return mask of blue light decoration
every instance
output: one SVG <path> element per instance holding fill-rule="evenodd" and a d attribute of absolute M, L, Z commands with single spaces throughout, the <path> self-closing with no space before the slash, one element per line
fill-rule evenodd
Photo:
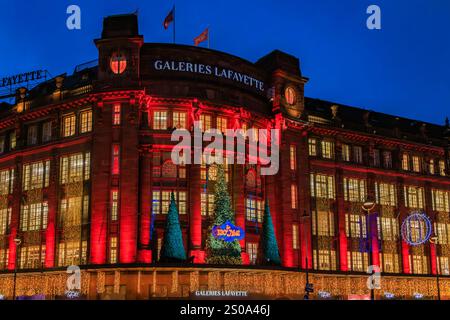
<path fill-rule="evenodd" d="M 360 233 L 361 237 L 359 239 L 359 252 L 364 253 L 368 253 L 372 252 L 372 242 L 371 242 L 374 237 L 377 237 L 378 243 L 378 248 L 381 253 L 382 249 L 382 241 L 376 234 L 377 231 L 376 228 L 370 228 L 371 219 L 377 219 L 379 213 L 375 212 L 367 216 L 367 218 L 365 222 L 366 237 L 363 237 L 363 223 L 361 218 L 359 221 L 360 229 Z"/>
<path fill-rule="evenodd" d="M 65 292 L 66 297 L 69 299 L 78 299 L 80 296 L 80 292 L 76 290 L 69 290 Z"/>
<path fill-rule="evenodd" d="M 425 243 L 430 239 L 432 231 L 432 224 L 430 219 L 425 213 L 419 212 L 414 212 L 407 217 L 403 222 L 401 227 L 401 231 L 402 239 L 410 245 L 413 246 L 418 246 Z"/>
<path fill-rule="evenodd" d="M 0 295 L 0 300 L 5 300 L 5 296 L 1 294 Z"/>
<path fill-rule="evenodd" d="M 217 239 L 222 240 L 227 242 L 231 242 L 235 240 L 240 240 L 244 239 L 245 235 L 245 231 L 241 228 L 232 224 L 230 221 L 227 221 L 221 225 L 217 225 L 212 228 L 212 235 Z"/>
<path fill-rule="evenodd" d="M 321 299 L 330 299 L 331 297 L 331 293 L 330 293 L 326 291 L 320 291 L 319 290 L 318 295 Z"/>
<path fill-rule="evenodd" d="M 396 296 L 392 293 L 388 292 L 384 292 L 384 295 L 386 299 L 394 299 L 395 297 Z"/>
<path fill-rule="evenodd" d="M 420 293 L 414 293 L 413 297 L 416 299 L 423 299 L 424 295 Z"/>

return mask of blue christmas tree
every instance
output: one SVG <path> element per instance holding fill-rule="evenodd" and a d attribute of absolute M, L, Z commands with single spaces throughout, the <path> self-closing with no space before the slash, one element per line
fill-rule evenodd
<path fill-rule="evenodd" d="M 263 221 L 263 231 L 261 236 L 262 262 L 264 264 L 276 265 L 280 265 L 281 263 L 277 241 L 275 236 L 274 227 L 271 216 L 270 211 L 268 200 L 265 200 L 265 207 Z"/>
<path fill-rule="evenodd" d="M 171 195 L 171 199 L 169 209 L 167 216 L 164 236 L 160 256 L 160 261 L 165 262 L 171 262 L 186 261 L 186 254 L 183 242 L 182 233 L 179 220 L 179 215 L 175 200 L 174 194 L 172 191 Z"/>

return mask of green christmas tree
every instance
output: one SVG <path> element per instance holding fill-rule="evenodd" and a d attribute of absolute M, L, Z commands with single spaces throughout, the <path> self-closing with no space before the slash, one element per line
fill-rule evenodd
<path fill-rule="evenodd" d="M 230 197 L 228 192 L 223 165 L 217 165 L 217 177 L 215 187 L 215 205 L 212 225 L 209 227 L 208 234 L 206 241 L 206 254 L 207 256 L 206 261 L 210 264 L 226 264 L 230 265 L 242 264 L 240 242 L 236 240 L 228 242 L 215 238 L 212 233 L 212 228 L 217 225 L 221 225 L 227 221 L 229 221 L 234 224 L 234 214 L 232 210 Z"/>
<path fill-rule="evenodd" d="M 263 229 L 261 237 L 262 261 L 263 264 L 276 265 L 280 265 L 281 263 L 277 241 L 275 235 L 273 222 L 271 216 L 268 200 L 265 200 L 265 207 L 263 221 Z"/>
<path fill-rule="evenodd" d="M 174 194 L 172 191 L 171 195 L 171 199 L 168 214 L 167 216 L 165 229 L 163 242 L 160 255 L 160 261 L 165 262 L 178 262 L 186 260 L 186 254 L 183 243 L 182 233 L 179 220 L 179 215 L 175 200 Z"/>

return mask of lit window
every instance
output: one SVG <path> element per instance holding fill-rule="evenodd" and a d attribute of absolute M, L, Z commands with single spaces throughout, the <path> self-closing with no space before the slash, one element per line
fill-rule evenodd
<path fill-rule="evenodd" d="M 357 251 L 347 251 L 348 266 L 349 265 L 350 266 L 350 270 L 358 272 L 366 272 L 368 265 L 368 254 L 364 252 L 364 253 Z"/>
<path fill-rule="evenodd" d="M 224 117 L 220 117 L 219 115 L 216 120 L 217 124 L 217 128 L 220 132 L 224 133 L 226 131 L 227 127 L 227 119 Z"/>
<path fill-rule="evenodd" d="M 125 55 L 121 52 L 114 52 L 111 57 L 110 60 L 110 67 L 113 73 L 117 75 L 122 74 L 125 70 L 127 66 L 127 60 Z"/>
<path fill-rule="evenodd" d="M 413 167 L 412 167 L 414 172 L 420 172 L 420 157 L 416 156 L 413 156 L 412 159 L 412 163 Z"/>
<path fill-rule="evenodd" d="M 153 114 L 153 129 L 156 130 L 166 130 L 167 128 L 167 111 L 154 111 Z"/>
<path fill-rule="evenodd" d="M 449 199 L 449 195 L 450 193 L 447 191 L 433 189 L 432 192 L 432 200 L 433 210 L 436 211 L 446 212 L 450 212 Z"/>
<path fill-rule="evenodd" d="M 440 257 L 442 256 L 438 257 L 438 262 L 437 266 L 438 270 L 438 273 L 444 275 L 449 275 L 450 273 L 449 269 L 450 271 L 449 257 Z"/>
<path fill-rule="evenodd" d="M 113 105 L 112 122 L 114 126 L 117 126 L 121 124 L 121 104 L 118 103 Z"/>
<path fill-rule="evenodd" d="M 246 201 L 246 219 L 249 221 L 261 223 L 263 220 L 263 216 L 264 204 L 263 200 L 251 198 L 247 198 Z"/>
<path fill-rule="evenodd" d="M 382 272 L 391 273 L 400 273 L 399 262 L 399 255 L 395 253 L 380 253 L 380 264 L 381 270 Z"/>
<path fill-rule="evenodd" d="M 386 241 L 396 241 L 399 233 L 399 227 L 398 220 L 394 218 L 384 217 L 377 217 L 377 221 L 378 239 Z"/>
<path fill-rule="evenodd" d="M 50 161 L 48 160 L 44 162 L 38 162 L 30 164 L 24 164 L 22 174 L 22 187 L 24 191 L 43 188 L 48 186 L 49 182 Z"/>
<path fill-rule="evenodd" d="M 428 272 L 428 260 L 426 256 L 424 255 L 409 255 L 409 258 L 410 266 L 412 274 L 427 274 Z"/>
<path fill-rule="evenodd" d="M 293 224 L 292 229 L 293 234 L 292 237 L 293 244 L 293 249 L 295 250 L 299 249 L 299 229 L 297 224 Z"/>
<path fill-rule="evenodd" d="M 5 170 L 1 170 L 0 173 L 0 195 L 6 195 L 11 194 L 13 193 L 14 181 L 14 169 L 7 169 Z"/>
<path fill-rule="evenodd" d="M 117 221 L 118 217 L 118 190 L 113 190 L 111 193 L 111 220 L 113 221 Z"/>
<path fill-rule="evenodd" d="M 38 130 L 38 129 L 37 125 L 33 125 L 28 127 L 27 142 L 28 145 L 33 145 L 37 144 Z"/>
<path fill-rule="evenodd" d="M 350 146 L 346 144 L 343 144 L 342 147 L 342 160 L 348 162 L 350 161 Z"/>
<path fill-rule="evenodd" d="M 154 190 L 152 194 L 152 214 L 167 214 L 169 209 L 170 202 L 171 196 L 171 191 L 166 191 Z M 177 205 L 178 212 L 181 216 L 187 213 L 187 191 L 174 191 L 175 200 Z"/>
<path fill-rule="evenodd" d="M 80 132 L 83 133 L 91 132 L 92 130 L 92 111 L 90 110 L 85 110 L 87 111 L 82 111 L 80 114 L 80 123 L 81 121 L 80 128 Z"/>
<path fill-rule="evenodd" d="M 65 228 L 69 227 L 80 226 L 84 217 L 87 217 L 88 213 L 88 208 L 83 205 L 84 203 L 88 203 L 89 199 L 89 196 L 84 196 L 79 195 L 75 196 L 70 196 L 61 200 L 60 205 L 60 209 L 59 222 L 60 226 Z"/>
<path fill-rule="evenodd" d="M 59 243 L 58 248 L 58 266 L 82 265 L 87 263 L 87 241 L 71 241 L 66 241 Z"/>
<path fill-rule="evenodd" d="M 317 156 L 317 140 L 313 138 L 309 138 L 308 140 L 309 150 L 309 155 L 312 156 Z"/>
<path fill-rule="evenodd" d="M 291 208 L 293 209 L 297 209 L 298 196 L 297 191 L 297 185 L 293 184 L 291 184 Z"/>
<path fill-rule="evenodd" d="M 314 269 L 319 270 L 336 270 L 336 252 L 333 250 L 318 250 L 314 249 L 313 251 L 314 261 Z"/>
<path fill-rule="evenodd" d="M 204 216 L 209 216 L 213 214 L 214 210 L 214 194 L 205 193 L 205 191 L 202 191 L 201 196 L 201 215 Z"/>
<path fill-rule="evenodd" d="M 439 163 L 439 171 L 441 176 L 446 176 L 445 162 L 442 160 L 440 160 Z"/>
<path fill-rule="evenodd" d="M 43 124 L 42 135 L 42 142 L 45 142 L 43 143 L 50 141 L 52 137 L 52 122 L 50 121 L 48 121 Z"/>
<path fill-rule="evenodd" d="M 383 167 L 387 169 L 391 169 L 392 167 L 392 153 L 389 151 L 384 151 L 383 154 Z"/>
<path fill-rule="evenodd" d="M 246 245 L 247 247 L 247 252 L 249 256 L 250 263 L 253 265 L 256 264 L 257 260 L 258 247 L 258 243 L 249 242 L 248 241 Z"/>
<path fill-rule="evenodd" d="M 297 163 L 296 146 L 294 145 L 290 145 L 290 169 L 294 171 L 295 171 L 297 167 Z"/>
<path fill-rule="evenodd" d="M 20 223 L 22 231 L 35 231 L 42 230 L 46 229 L 47 225 L 48 211 L 48 207 L 47 202 L 27 204 L 21 206 L 20 217 Z"/>
<path fill-rule="evenodd" d="M 311 197 L 333 199 L 335 198 L 334 177 L 320 174 L 310 174 L 311 192 Z"/>
<path fill-rule="evenodd" d="M 5 150 L 5 136 L 0 136 L 0 153 L 3 153 Z"/>
<path fill-rule="evenodd" d="M 424 207 L 424 189 L 422 188 L 417 187 L 413 186 L 404 186 L 405 200 L 405 206 L 411 208 L 419 209 L 423 209 Z"/>
<path fill-rule="evenodd" d="M 437 244 L 446 245 L 450 243 L 450 223 L 444 223 L 438 222 L 440 223 L 434 223 L 434 228 L 437 238 Z"/>
<path fill-rule="evenodd" d="M 343 179 L 344 191 L 344 198 L 346 201 L 359 202 L 364 202 L 367 196 L 366 195 L 366 184 L 365 180 L 350 178 L 345 178 Z"/>
<path fill-rule="evenodd" d="M 435 173 L 435 164 L 434 159 L 430 159 L 429 162 L 428 166 L 429 172 L 429 174 L 434 175 Z"/>
<path fill-rule="evenodd" d="M 76 116 L 73 114 L 69 114 L 71 115 L 64 116 L 63 119 L 63 124 L 62 133 L 63 137 L 67 137 L 75 135 L 76 121 Z"/>
<path fill-rule="evenodd" d="M 80 153 L 60 157 L 60 184 L 64 184 L 78 182 L 85 180 L 89 180 L 90 176 L 90 152 Z"/>
<path fill-rule="evenodd" d="M 187 128 L 186 119 L 186 112 L 182 112 L 174 111 L 173 114 L 173 127 L 177 129 L 185 129 Z"/>
<path fill-rule="evenodd" d="M 405 153 L 402 156 L 402 169 L 406 171 L 409 171 L 409 155 Z"/>
<path fill-rule="evenodd" d="M 19 260 L 18 267 L 21 269 L 37 269 L 42 268 L 45 260 L 45 250 L 46 248 L 44 244 L 40 246 L 38 245 L 28 246 L 30 245 L 24 245 L 19 248 L 20 253 L 19 254 Z"/>
<path fill-rule="evenodd" d="M 3 270 L 7 269 L 9 260 L 9 249 L 7 248 L 1 248 L 0 246 L 0 270 Z"/>
<path fill-rule="evenodd" d="M 11 221 L 11 208 L 3 208 L 5 209 L 0 209 L 0 235 L 6 235 L 7 231 L 9 228 Z M 0 258 L 1 260 L 1 256 Z"/>
<path fill-rule="evenodd" d="M 118 175 L 120 171 L 120 145 L 116 144 L 113 144 L 112 149 L 112 174 L 114 175 Z"/>
<path fill-rule="evenodd" d="M 346 236 L 352 238 L 365 238 L 367 237 L 367 233 L 366 218 L 364 215 L 352 214 L 346 214 L 345 216 Z"/>
<path fill-rule="evenodd" d="M 397 204 L 397 199 L 396 195 L 397 193 L 396 186 L 393 184 L 385 183 L 381 183 L 375 182 L 375 191 L 376 201 L 378 204 L 390 206 L 396 206 Z"/>
<path fill-rule="evenodd" d="M 363 156 L 362 147 L 360 146 L 354 146 L 353 149 L 353 154 L 354 162 L 357 163 L 363 163 Z"/>
<path fill-rule="evenodd" d="M 312 216 L 312 225 L 313 235 L 324 236 L 334 236 L 335 232 L 334 227 L 334 215 L 332 212 L 324 211 L 316 211 Z"/>
<path fill-rule="evenodd" d="M 16 148 L 16 132 L 14 131 L 12 132 L 11 132 L 9 137 L 10 141 L 9 139 L 10 145 L 10 150 L 12 150 Z"/>
<path fill-rule="evenodd" d="M 200 117 L 201 124 L 201 128 L 202 132 L 204 132 L 210 129 L 211 129 L 211 115 L 205 114 L 201 114 Z"/>
<path fill-rule="evenodd" d="M 117 253 L 118 249 L 117 240 L 117 236 L 116 238 L 115 236 L 110 238 L 110 255 L 109 260 L 111 264 L 117 263 Z"/>
<path fill-rule="evenodd" d="M 334 143 L 330 141 L 323 140 L 322 142 L 321 140 L 322 157 L 328 159 L 333 159 L 334 157 Z"/>

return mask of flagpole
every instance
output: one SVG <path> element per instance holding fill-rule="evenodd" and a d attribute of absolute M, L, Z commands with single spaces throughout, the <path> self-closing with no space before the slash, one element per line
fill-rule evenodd
<path fill-rule="evenodd" d="M 208 24 L 208 49 L 210 49 L 210 27 Z"/>
<path fill-rule="evenodd" d="M 174 15 L 173 20 L 173 42 L 175 45 L 176 28 L 175 30 L 176 21 L 175 6 L 174 4 L 173 9 L 173 17 Z"/>

